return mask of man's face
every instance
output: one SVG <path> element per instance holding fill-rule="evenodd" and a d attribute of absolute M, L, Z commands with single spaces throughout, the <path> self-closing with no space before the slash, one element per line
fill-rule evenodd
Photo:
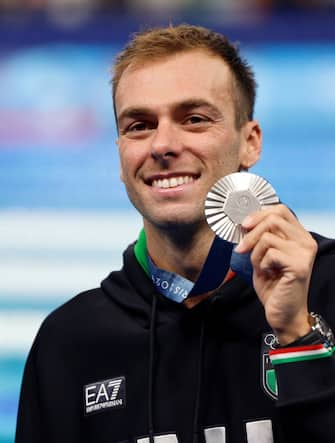
<path fill-rule="evenodd" d="M 146 224 L 163 227 L 204 224 L 204 203 L 208 190 L 218 179 L 243 167 L 249 167 L 258 159 L 260 150 L 260 132 L 256 122 L 249 122 L 238 131 L 235 126 L 235 112 L 232 94 L 233 83 L 231 74 L 228 67 L 224 61 L 201 50 L 193 50 L 139 66 L 131 66 L 123 73 L 116 91 L 115 101 L 119 130 L 119 138 L 118 142 L 121 167 L 121 178 L 124 182 L 130 199 L 144 218 Z"/>

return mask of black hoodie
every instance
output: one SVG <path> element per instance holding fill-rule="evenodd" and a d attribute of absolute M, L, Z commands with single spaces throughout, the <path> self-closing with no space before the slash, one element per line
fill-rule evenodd
<path fill-rule="evenodd" d="M 25 367 L 18 416 L 16 443 L 125 443 L 157 441 L 161 443 L 289 443 L 294 442 L 335 443 L 335 356 L 307 361 L 285 363 L 276 365 L 277 388 L 268 355 L 269 348 L 273 343 L 273 335 L 265 319 L 263 308 L 252 287 L 237 276 L 230 280 L 208 300 L 191 309 L 171 301 L 156 292 L 150 279 L 139 265 L 132 245 L 125 251 L 123 270 L 111 273 L 102 283 L 101 287 L 80 294 L 50 314 L 43 323 L 34 342 Z M 335 242 L 315 235 L 319 245 L 310 288 L 309 309 L 322 315 L 335 331 Z"/>

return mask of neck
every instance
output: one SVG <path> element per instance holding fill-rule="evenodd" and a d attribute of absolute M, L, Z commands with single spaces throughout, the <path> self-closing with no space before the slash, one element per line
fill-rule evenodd
<path fill-rule="evenodd" d="M 207 225 L 200 229 L 192 231 L 188 228 L 184 229 L 159 229 L 153 226 L 148 223 L 144 222 L 145 233 L 146 231 L 148 253 L 156 266 L 165 270 L 176 273 L 190 280 L 195 282 L 199 275 L 203 265 L 206 259 L 212 242 L 214 237 L 214 234 Z"/>

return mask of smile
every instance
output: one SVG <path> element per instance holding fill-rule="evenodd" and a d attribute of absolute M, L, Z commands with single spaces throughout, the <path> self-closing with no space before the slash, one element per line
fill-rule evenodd
<path fill-rule="evenodd" d="M 190 183 L 194 181 L 194 177 L 190 176 L 178 176 L 180 177 L 175 177 L 159 179 L 156 179 L 152 181 L 152 186 L 156 188 L 173 188 L 182 185 Z"/>

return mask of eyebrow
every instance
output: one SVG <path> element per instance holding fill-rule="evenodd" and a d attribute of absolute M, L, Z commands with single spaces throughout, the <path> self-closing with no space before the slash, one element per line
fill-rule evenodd
<path fill-rule="evenodd" d="M 172 108 L 174 112 L 185 112 L 191 110 L 195 108 L 199 108 L 204 107 L 217 116 L 221 115 L 219 108 L 206 100 L 198 98 L 193 98 L 172 104 Z M 118 122 L 120 122 L 126 118 L 137 118 L 153 114 L 153 111 L 148 107 L 134 107 L 130 106 L 122 111 L 118 117 Z"/>
<path fill-rule="evenodd" d="M 152 112 L 149 108 L 143 107 L 128 107 L 120 113 L 120 114 L 117 118 L 118 122 L 126 118 L 137 118 L 141 116 L 152 114 Z"/>
<path fill-rule="evenodd" d="M 220 114 L 220 111 L 218 107 L 213 104 L 207 101 L 208 100 L 193 98 L 195 99 L 190 99 L 177 104 L 176 105 L 176 110 L 186 111 L 195 108 L 199 108 L 203 107 L 207 109 L 215 114 Z"/>

